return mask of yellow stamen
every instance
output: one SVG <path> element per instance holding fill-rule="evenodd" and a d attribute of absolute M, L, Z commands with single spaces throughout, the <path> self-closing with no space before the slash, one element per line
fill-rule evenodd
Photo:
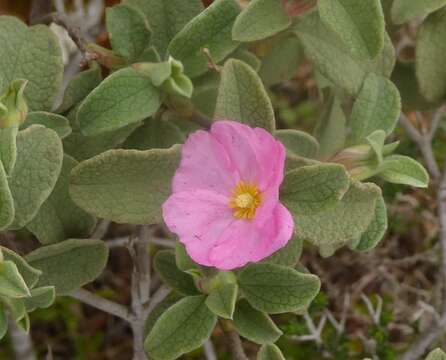
<path fill-rule="evenodd" d="M 256 210 L 261 202 L 261 194 L 259 190 L 255 184 L 243 181 L 239 181 L 235 187 L 232 192 L 233 194 L 230 200 L 229 205 L 234 211 L 234 217 L 241 219 L 253 219 L 255 215 Z"/>

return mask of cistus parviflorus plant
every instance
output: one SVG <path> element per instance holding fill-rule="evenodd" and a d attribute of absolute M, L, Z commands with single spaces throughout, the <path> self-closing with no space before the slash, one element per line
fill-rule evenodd
<path fill-rule="evenodd" d="M 320 281 L 299 263 L 303 241 L 317 248 L 323 257 L 332 256 L 343 246 L 362 253 L 377 246 L 387 228 L 386 208 L 379 184 L 386 182 L 426 188 L 430 179 L 424 168 L 411 158 L 397 154 L 398 142 L 392 134 L 402 111 L 399 89 L 390 78 L 396 63 L 395 48 L 386 29 L 385 14 L 390 14 L 389 27 L 429 14 L 420 29 L 415 83 L 427 103 L 438 103 L 446 97 L 446 69 L 431 61 L 440 50 L 446 31 L 445 1 L 407 1 L 351 0 L 215 0 L 206 8 L 200 0 L 127 0 L 107 10 L 105 22 L 111 48 L 86 42 L 63 17 L 50 13 L 33 22 L 55 22 L 67 28 L 84 56 L 84 69 L 69 81 L 60 100 L 64 69 L 59 41 L 46 24 L 29 26 L 14 17 L 0 16 L 0 230 L 19 239 L 18 234 L 31 233 L 41 245 L 29 253 L 20 255 L 7 248 L 0 248 L 0 336 L 4 336 L 11 322 L 29 332 L 29 311 L 51 305 L 56 296 L 71 296 L 128 322 L 134 334 L 134 359 L 170 360 L 199 348 L 211 337 L 216 325 L 229 336 L 234 359 L 246 359 L 239 336 L 259 345 L 258 360 L 284 359 L 275 343 L 282 334 L 271 315 L 304 312 L 320 290 Z M 267 89 L 291 78 L 305 58 L 312 65 L 322 114 L 312 134 L 294 129 L 279 129 Z M 109 222 L 131 225 L 127 245 L 133 258 L 131 306 L 119 304 L 81 288 L 99 277 L 107 263 L 109 244 L 101 239 L 101 227 Z M 159 236 L 175 240 L 175 249 L 159 250 Z M 164 284 L 154 292 L 152 277 L 159 276 Z"/>

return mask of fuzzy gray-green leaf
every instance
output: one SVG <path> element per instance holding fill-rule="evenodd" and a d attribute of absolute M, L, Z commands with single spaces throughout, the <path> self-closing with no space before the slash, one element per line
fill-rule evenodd
<path fill-rule="evenodd" d="M 16 139 L 18 132 L 18 126 L 12 126 L 4 129 L 0 129 L 0 161 L 3 165 L 4 170 L 6 174 L 10 174 L 14 168 L 17 156 L 17 152 Z"/>
<path fill-rule="evenodd" d="M 221 61 L 237 48 L 238 43 L 232 39 L 232 29 L 234 22 L 240 11 L 238 3 L 234 0 L 216 0 L 215 2 L 186 25 L 174 38 L 170 44 L 168 50 L 171 56 L 181 61 L 185 68 L 185 73 L 192 78 L 200 75 L 204 73 L 208 70 L 208 60 L 203 52 L 203 48 L 207 48 L 213 59 L 217 63 Z"/>
<path fill-rule="evenodd" d="M 291 154 L 313 159 L 317 157 L 319 152 L 319 145 L 316 139 L 310 135 L 302 131 L 291 129 L 287 129 L 283 130 L 276 130 L 273 135 L 284 145 L 287 151 Z"/>
<path fill-rule="evenodd" d="M 208 308 L 205 303 L 206 296 L 196 296 L 186 297 L 170 307 L 167 311 L 162 314 L 153 327 L 145 341 L 145 349 L 149 356 L 156 360 L 172 360 L 201 346 L 210 336 L 212 331 L 216 324 L 217 318 Z"/>
<path fill-rule="evenodd" d="M 402 24 L 407 22 L 413 19 L 418 17 L 422 17 L 441 8 L 446 5 L 446 0 L 425 0 L 421 1 L 417 0 L 394 0 L 392 4 L 391 10 L 391 14 L 392 20 L 395 24 Z"/>
<path fill-rule="evenodd" d="M 160 105 L 160 97 L 158 89 L 156 89 L 149 78 L 141 74 L 133 68 L 125 68 L 114 73 L 108 77 L 84 99 L 77 113 L 77 117 L 81 130 L 84 135 L 93 135 L 119 129 L 131 124 L 138 122 L 154 114 L 158 109 Z"/>
<path fill-rule="evenodd" d="M 95 218 L 81 209 L 74 203 L 69 194 L 69 183 L 71 170 L 78 165 L 78 162 L 69 156 L 65 154 L 60 175 L 52 193 L 39 210 L 37 214 L 30 223 L 27 224 L 27 229 L 33 233 L 42 244 L 48 244 L 62 241 L 68 238 L 82 238 L 88 236 L 93 229 L 96 223 Z"/>
<path fill-rule="evenodd" d="M 436 348 L 427 355 L 429 356 L 425 359 L 428 360 L 446 360 L 446 353 L 442 350 L 440 348 Z"/>
<path fill-rule="evenodd" d="M 234 311 L 238 293 L 238 285 L 235 283 L 221 283 L 215 288 L 211 291 L 206 300 L 206 304 L 211 311 L 215 314 L 223 318 L 229 319 L 233 318 Z"/>
<path fill-rule="evenodd" d="M 151 224 L 161 221 L 161 206 L 170 194 L 170 183 L 180 160 L 179 145 L 168 149 L 156 149 L 144 151 L 130 150 L 111 150 L 83 162 L 73 169 L 71 178 L 70 193 L 76 204 L 88 212 L 97 216 L 121 223 L 144 224 Z"/>
<path fill-rule="evenodd" d="M 269 131 L 273 131 L 275 127 L 274 111 L 270 100 L 257 73 L 248 65 L 238 60 L 231 59 L 226 62 L 223 69 L 214 118 L 215 120 L 228 119 L 241 122 L 252 127 L 261 127 Z"/>
<path fill-rule="evenodd" d="M 24 130 L 20 131 L 17 137 L 17 147 L 18 151 L 16 164 L 9 180 L 9 184 L 12 195 L 14 199 L 15 215 L 15 219 L 11 226 L 12 229 L 17 229 L 26 225 L 37 213 L 41 206 L 51 193 L 55 185 L 61 170 L 63 158 L 63 152 L 61 140 L 55 131 L 36 125 L 34 125 Z"/>
<path fill-rule="evenodd" d="M 0 295 L 13 298 L 20 298 L 25 297 L 31 295 L 28 288 L 15 263 L 9 260 L 0 262 Z"/>
<path fill-rule="evenodd" d="M 429 175 L 422 165 L 410 157 L 398 155 L 392 155 L 385 159 L 380 169 L 379 176 L 385 180 L 392 183 L 409 185 L 411 186 L 424 188 L 428 186 L 429 180 Z"/>
<path fill-rule="evenodd" d="M 273 343 L 278 340 L 282 333 L 282 332 L 267 314 L 253 308 L 246 299 L 242 299 L 237 303 L 234 315 L 234 324 L 235 328 L 240 335 L 249 340 L 259 344 Z"/>
<path fill-rule="evenodd" d="M 43 287 L 39 287 L 31 290 L 31 296 L 24 299 L 25 304 L 27 312 L 31 312 L 38 308 L 47 308 L 53 304 L 55 299 L 55 288 L 52 286 L 47 286 Z"/>
<path fill-rule="evenodd" d="M 267 263 L 256 263 L 243 268 L 238 277 L 240 289 L 245 297 L 253 307 L 258 310 L 273 314 L 296 311 L 304 309 L 310 304 L 319 291 L 320 286 L 320 282 L 317 276 L 309 274 L 300 273 L 291 268 Z"/>
<path fill-rule="evenodd" d="M 27 255 L 26 259 L 30 265 L 42 271 L 42 273 L 37 284 L 38 287 L 47 286 L 55 286 L 57 295 L 62 295 L 67 294 L 96 279 L 102 272 L 107 262 L 108 256 L 108 249 L 105 243 L 100 240 L 86 239 L 71 239 L 55 244 L 41 247 Z"/>
<path fill-rule="evenodd" d="M 232 29 L 232 35 L 234 40 L 245 42 L 257 41 L 271 36 L 288 28 L 291 24 L 291 19 L 287 14 L 282 2 L 278 0 L 252 0 L 237 18 Z"/>
<path fill-rule="evenodd" d="M 68 119 L 60 115 L 41 111 L 36 112 L 32 112 L 27 115 L 26 122 L 21 126 L 26 128 L 32 125 L 41 125 L 53 130 L 58 134 L 61 139 L 66 137 L 72 132 Z"/>

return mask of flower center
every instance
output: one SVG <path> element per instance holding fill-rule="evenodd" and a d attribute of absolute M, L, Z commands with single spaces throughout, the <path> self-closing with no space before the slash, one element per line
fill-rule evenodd
<path fill-rule="evenodd" d="M 259 190 L 255 184 L 247 182 L 239 181 L 235 187 L 232 192 L 232 196 L 229 203 L 230 208 L 234 209 L 234 217 L 241 219 L 251 219 L 255 216 L 256 208 L 260 205 L 261 201 L 261 194 Z"/>

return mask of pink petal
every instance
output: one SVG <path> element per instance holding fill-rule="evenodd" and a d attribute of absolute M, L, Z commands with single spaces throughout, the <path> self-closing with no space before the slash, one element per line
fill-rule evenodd
<path fill-rule="evenodd" d="M 283 179 L 283 173 L 285 158 L 285 151 L 283 145 L 264 129 L 258 128 L 253 129 L 241 123 L 230 121 L 216 121 L 211 128 L 211 133 L 223 146 L 228 155 L 230 161 L 237 170 L 241 180 L 253 182 L 257 184 L 262 192 L 271 187 L 278 187 L 281 183 Z"/>
<path fill-rule="evenodd" d="M 186 245 L 187 251 L 194 261 L 200 264 L 208 266 L 212 266 L 208 259 L 209 251 L 213 247 L 220 237 L 221 233 L 229 227 L 235 220 L 232 209 L 228 206 L 229 200 L 226 196 L 207 190 L 194 190 L 196 191 L 179 192 L 171 195 L 162 207 L 164 221 L 170 230 L 178 235 L 181 242 Z"/>
<path fill-rule="evenodd" d="M 186 191 L 199 189 L 204 190 L 210 190 L 228 196 L 238 180 L 238 174 L 231 162 L 223 146 L 208 132 L 200 130 L 190 135 L 186 141 L 182 148 L 182 158 L 178 169 L 173 179 L 172 188 L 174 192 Z"/>
<path fill-rule="evenodd" d="M 293 233 L 294 223 L 291 214 L 282 204 L 278 203 L 271 215 L 270 219 L 260 227 L 255 226 L 255 223 L 243 220 L 237 220 L 223 232 L 217 244 L 212 248 L 209 256 L 209 260 L 212 265 L 222 270 L 229 270 L 243 266 L 250 262 L 257 262 L 269 256 L 286 245 Z"/>

